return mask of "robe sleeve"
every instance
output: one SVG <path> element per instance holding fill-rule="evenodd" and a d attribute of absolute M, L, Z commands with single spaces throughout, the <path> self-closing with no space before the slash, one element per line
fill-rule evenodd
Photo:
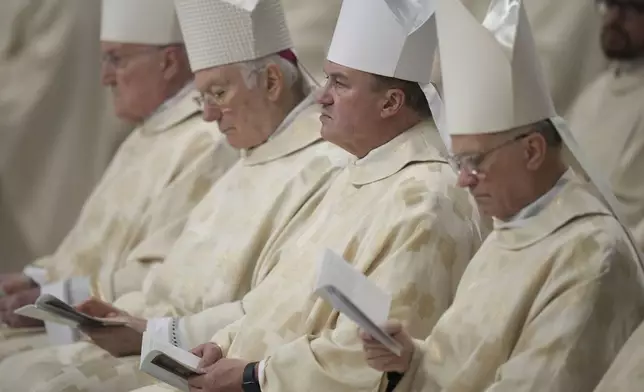
<path fill-rule="evenodd" d="M 382 289 L 393 295 L 390 318 L 404 321 L 412 336 L 425 339 L 443 312 L 449 307 L 453 297 L 453 274 L 455 270 L 462 271 L 472 253 L 466 252 L 458 256 L 457 248 L 472 248 L 470 235 L 463 241 L 447 232 L 449 226 L 457 231 L 464 230 L 463 219 L 455 215 L 450 201 L 446 199 L 426 208 L 427 213 L 415 214 L 413 219 L 403 219 L 386 230 L 391 236 L 388 250 L 383 258 L 373 257 L 367 276 Z M 373 391 L 378 389 L 384 378 L 382 374 L 370 368 L 365 361 L 357 325 L 342 315 L 333 314 L 337 317 L 334 329 L 325 328 L 319 336 L 304 336 L 278 348 L 267 358 L 262 387 L 262 392 L 329 391 Z M 368 242 L 363 248 L 371 255 L 377 245 Z M 401 215 L 410 213 L 399 211 Z M 443 224 L 447 220 L 451 224 Z"/>
<path fill-rule="evenodd" d="M 592 391 L 612 362 L 620 349 L 641 321 L 644 314 L 641 287 L 635 278 L 636 272 L 632 259 L 612 246 L 592 252 L 577 252 L 575 262 L 602 265 L 599 273 L 593 276 L 579 276 L 574 271 L 574 263 L 567 268 L 553 271 L 550 280 L 542 290 L 535 305 L 539 311 L 527 321 L 508 361 L 500 367 L 495 381 L 485 392 L 547 391 L 554 392 L 581 391 Z"/>
<path fill-rule="evenodd" d="M 226 357 L 229 350 L 240 328 L 244 321 L 245 316 L 232 323 L 215 334 L 211 341 L 215 343 L 221 347 L 222 351 L 224 357 Z"/>

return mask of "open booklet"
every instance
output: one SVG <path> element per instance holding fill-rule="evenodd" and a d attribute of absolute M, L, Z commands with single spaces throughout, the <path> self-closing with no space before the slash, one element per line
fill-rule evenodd
<path fill-rule="evenodd" d="M 155 339 L 153 333 L 145 332 L 143 336 L 140 364 L 140 370 L 180 390 L 189 392 L 188 378 L 199 375 L 198 368 L 200 358 L 191 353 L 159 339 Z"/>
<path fill-rule="evenodd" d="M 402 348 L 400 344 L 384 331 L 381 327 L 387 320 L 392 299 L 390 295 L 382 290 L 353 267 L 340 256 L 327 248 L 320 259 L 315 293 L 329 303 L 337 310 L 352 320 L 396 355 L 400 355 Z"/>
<path fill-rule="evenodd" d="M 104 327 L 123 326 L 127 323 L 121 320 L 113 320 L 94 317 L 80 312 L 55 296 L 48 294 L 43 294 L 36 300 L 34 304 L 25 306 L 14 311 L 15 314 L 47 322 L 51 322 L 64 325 L 75 328 L 78 327 L 86 327 L 91 328 Z"/>

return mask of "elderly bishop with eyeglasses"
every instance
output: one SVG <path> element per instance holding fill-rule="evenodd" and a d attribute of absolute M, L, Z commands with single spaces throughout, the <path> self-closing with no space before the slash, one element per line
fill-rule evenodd
<path fill-rule="evenodd" d="M 495 218 L 495 228 L 469 264 L 458 287 L 455 300 L 425 341 L 413 341 L 400 325 L 392 321 L 388 330 L 405 348 L 401 357 L 390 353 L 369 335 L 361 334 L 368 363 L 377 370 L 388 372 L 388 390 L 433 392 L 446 391 L 473 392 L 547 391 L 551 392 L 592 391 L 621 348 L 644 317 L 644 295 L 639 258 L 629 232 L 619 223 L 620 207 L 605 180 L 597 176 L 581 154 L 564 123 L 555 114 L 540 71 L 529 23 L 520 0 L 495 0 L 482 27 L 458 0 L 439 0 L 437 20 L 447 126 L 452 136 L 453 157 L 461 186 L 468 187 L 483 210 Z"/>
<path fill-rule="evenodd" d="M 85 204 L 75 225 L 54 253 L 36 261 L 22 273 L 0 276 L 0 322 L 7 325 L 0 327 L 0 360 L 13 353 L 45 345 L 49 342 L 40 322 L 13 314 L 17 308 L 33 303 L 41 293 L 53 294 L 70 303 L 79 303 L 94 293 L 109 301 L 138 288 L 152 265 L 164 260 L 166 251 L 178 235 L 176 231 L 158 239 L 155 251 L 137 259 L 130 259 L 126 256 L 144 240 L 171 223 L 181 228 L 192 209 L 203 197 L 214 182 L 234 164 L 239 155 L 215 128 L 201 120 L 201 112 L 192 99 L 198 94 L 192 83 L 192 75 L 172 0 L 105 0 L 102 5 L 101 46 L 103 61 L 101 75 L 103 85 L 111 90 L 116 116 L 138 126 L 121 146 L 103 177 Z M 56 343 L 69 338 L 71 334 L 54 332 L 55 326 L 47 325 L 48 332 Z"/>

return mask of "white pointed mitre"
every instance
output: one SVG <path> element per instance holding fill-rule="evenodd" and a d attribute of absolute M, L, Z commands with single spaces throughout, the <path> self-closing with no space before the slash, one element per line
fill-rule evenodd
<path fill-rule="evenodd" d="M 643 259 L 630 232 L 623 223 L 623 207 L 614 194 L 608 180 L 597 169 L 595 162 L 588 160 L 562 118 L 556 114 L 540 66 L 529 22 L 521 0 L 493 0 L 482 26 L 458 0 L 439 0 L 437 11 L 437 23 L 444 97 L 444 105 L 447 127 L 451 135 L 469 135 L 502 132 L 550 119 L 564 142 L 564 155 L 577 173 L 586 177 L 596 187 L 607 206 L 622 225 L 640 264 L 639 273 L 643 273 L 642 263 Z"/>
<path fill-rule="evenodd" d="M 293 47 L 280 0 L 175 0 L 176 8 L 193 72 L 218 66 L 258 59 Z"/>
<path fill-rule="evenodd" d="M 172 0 L 102 0 L 101 27 L 101 40 L 113 42 L 152 45 L 169 45 L 183 42 L 182 36 Z"/>
<path fill-rule="evenodd" d="M 435 28 L 433 1 L 425 1 L 421 3 L 417 0 L 344 0 L 342 6 L 327 58 L 330 61 L 351 68 L 366 72 L 424 84 L 429 82 L 437 40 Z M 423 10 L 410 21 L 408 13 L 416 6 Z"/>
<path fill-rule="evenodd" d="M 505 0 L 493 2 L 483 27 L 459 0 L 439 0 L 437 10 L 437 20 L 444 99 L 446 103 L 445 112 L 447 125 L 451 134 L 483 134 L 510 130 L 556 116 L 555 110 L 536 54 L 535 45 L 525 10 L 519 1 Z"/>

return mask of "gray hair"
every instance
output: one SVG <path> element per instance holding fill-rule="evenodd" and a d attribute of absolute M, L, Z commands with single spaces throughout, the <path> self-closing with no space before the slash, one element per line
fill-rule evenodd
<path fill-rule="evenodd" d="M 239 63 L 240 70 L 248 88 L 252 88 L 256 87 L 259 80 L 259 73 L 271 64 L 277 65 L 284 76 L 287 88 L 295 88 L 301 85 L 301 93 L 308 95 L 310 88 L 299 68 L 289 61 L 276 54 L 274 54 L 258 59 Z"/>

